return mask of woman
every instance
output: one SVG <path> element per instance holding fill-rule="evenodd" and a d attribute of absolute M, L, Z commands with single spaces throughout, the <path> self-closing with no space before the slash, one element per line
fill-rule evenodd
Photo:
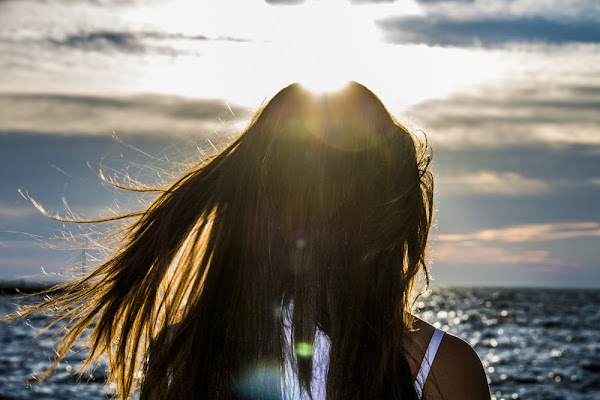
<path fill-rule="evenodd" d="M 111 378 L 117 385 L 119 397 L 130 398 L 137 389 L 141 399 L 325 399 L 490 399 L 486 379 L 479 359 L 467 344 L 412 317 L 410 313 L 411 288 L 419 270 L 428 278 L 424 257 L 433 208 L 433 184 L 424 147 L 391 117 L 378 98 L 361 84 L 352 83 L 337 93 L 313 95 L 296 83 L 281 90 L 254 118 L 244 133 L 223 151 L 192 169 L 166 190 L 145 211 L 121 217 L 135 218 L 114 256 L 42 306 L 62 309 L 61 316 L 73 321 L 57 353 L 61 359 L 88 325 L 95 323 L 90 339 L 90 361 L 107 352 Z"/>

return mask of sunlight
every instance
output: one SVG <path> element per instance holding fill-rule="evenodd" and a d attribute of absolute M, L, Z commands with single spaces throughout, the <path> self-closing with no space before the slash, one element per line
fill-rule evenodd
<path fill-rule="evenodd" d="M 298 82 L 313 92 L 335 91 L 351 80 L 362 83 L 377 93 L 392 110 L 402 110 L 426 99 L 444 97 L 458 91 L 472 88 L 479 83 L 499 78 L 515 68 L 503 51 L 491 52 L 483 49 L 462 49 L 385 43 L 376 21 L 392 16 L 419 15 L 422 11 L 415 1 L 398 4 L 354 4 L 346 0 L 310 1 L 292 6 L 271 6 L 259 0 L 224 0 L 210 5 L 192 0 L 175 0 L 152 7 L 132 8 L 128 17 L 133 25 L 161 32 L 164 38 L 150 38 L 148 44 L 160 49 L 167 45 L 171 53 L 148 53 L 150 68 L 136 65 L 127 85 L 144 85 L 145 90 L 194 97 L 226 99 L 234 104 L 255 107 L 290 83 Z M 118 59 L 114 63 L 120 65 L 129 60 Z M 109 79 L 101 79 L 98 84 L 105 85 Z"/>
<path fill-rule="evenodd" d="M 356 66 L 361 65 L 360 58 L 364 56 L 364 51 L 379 42 L 379 35 L 372 19 L 365 18 L 356 7 L 344 1 L 330 1 L 328 2 L 312 2 L 298 8 L 287 22 L 285 29 L 277 40 L 293 51 L 293 56 L 296 65 L 294 71 L 290 71 L 292 79 L 296 80 L 313 91 L 319 92 L 339 89 L 349 80 L 356 77 Z"/>
<path fill-rule="evenodd" d="M 348 84 L 350 80 L 337 77 L 338 76 L 331 76 L 321 75 L 319 76 L 310 76 L 305 78 L 298 81 L 301 85 L 303 87 L 316 94 L 321 94 L 330 92 L 334 92 L 338 91 L 342 89 Z"/>

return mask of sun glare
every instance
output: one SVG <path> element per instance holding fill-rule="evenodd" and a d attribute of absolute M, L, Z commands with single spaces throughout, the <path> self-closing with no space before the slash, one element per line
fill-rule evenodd
<path fill-rule="evenodd" d="M 320 94 L 339 91 L 349 84 L 349 79 L 338 79 L 338 77 L 318 76 L 312 76 L 305 78 L 298 81 L 301 85 L 301 86 L 316 94 Z"/>
<path fill-rule="evenodd" d="M 386 42 L 376 21 L 393 16 L 422 14 L 417 2 L 351 2 L 347 0 L 307 0 L 301 4 L 289 6 L 272 6 L 261 0 L 225 0 L 210 4 L 193 0 L 173 0 L 159 5 L 132 8 L 127 18 L 142 31 L 151 28 L 169 39 L 146 39 L 156 48 L 172 47 L 172 53 L 147 54 L 148 63 L 134 69 L 140 74 L 127 73 L 137 78 L 137 82 L 127 81 L 130 86 L 141 85 L 144 90 L 195 97 L 226 99 L 236 105 L 256 106 L 290 83 L 298 82 L 313 92 L 336 91 L 351 79 L 364 84 L 377 93 L 391 109 L 401 110 L 426 99 L 447 96 L 452 93 L 492 79 L 514 68 L 501 51 L 433 47 L 422 45 L 403 45 Z M 98 79 L 98 85 L 105 86 L 108 79 Z M 121 65 L 122 59 L 117 59 L 114 64 Z"/>
<path fill-rule="evenodd" d="M 318 92 L 330 91 L 340 89 L 351 79 L 356 79 L 356 66 L 361 64 L 360 58 L 365 55 L 362 50 L 374 45 L 379 41 L 378 33 L 371 19 L 366 18 L 360 14 L 360 10 L 345 1 L 330 1 L 326 2 L 311 2 L 298 8 L 283 21 L 287 26 L 282 28 L 282 35 L 277 39 L 291 50 L 296 64 L 291 77 L 313 91 Z"/>

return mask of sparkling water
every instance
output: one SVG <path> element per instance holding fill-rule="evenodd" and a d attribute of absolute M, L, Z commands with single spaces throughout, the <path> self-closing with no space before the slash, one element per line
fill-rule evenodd
<path fill-rule="evenodd" d="M 600 398 L 600 290 L 581 289 L 437 288 L 417 299 L 418 315 L 435 326 L 459 336 L 471 344 L 480 356 L 490 381 L 490 387 L 493 399 L 571 400 Z M 48 332 L 38 332 L 50 321 L 46 316 L 37 316 L 24 320 L 0 323 L 0 399 L 109 399 L 113 393 L 110 386 L 105 385 L 105 366 L 101 365 L 86 374 L 80 375 L 76 373 L 86 353 L 81 349 L 75 349 L 48 380 L 41 384 L 28 385 L 35 373 L 43 372 L 52 362 L 53 350 L 57 343 Z M 11 296 L 0 296 L 0 315 L 15 311 L 18 303 L 40 301 L 35 297 L 18 300 Z"/>

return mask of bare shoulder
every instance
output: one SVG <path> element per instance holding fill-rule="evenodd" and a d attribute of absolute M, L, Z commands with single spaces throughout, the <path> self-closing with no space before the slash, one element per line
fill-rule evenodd
<path fill-rule="evenodd" d="M 441 342 L 433 363 L 423 391 L 424 399 L 431 400 L 443 399 L 448 400 L 490 400 L 490 394 L 486 375 L 478 355 L 468 343 L 452 334 L 446 333 Z M 430 338 L 435 328 L 422 321 L 417 321 L 416 326 L 421 332 L 423 336 Z"/>

